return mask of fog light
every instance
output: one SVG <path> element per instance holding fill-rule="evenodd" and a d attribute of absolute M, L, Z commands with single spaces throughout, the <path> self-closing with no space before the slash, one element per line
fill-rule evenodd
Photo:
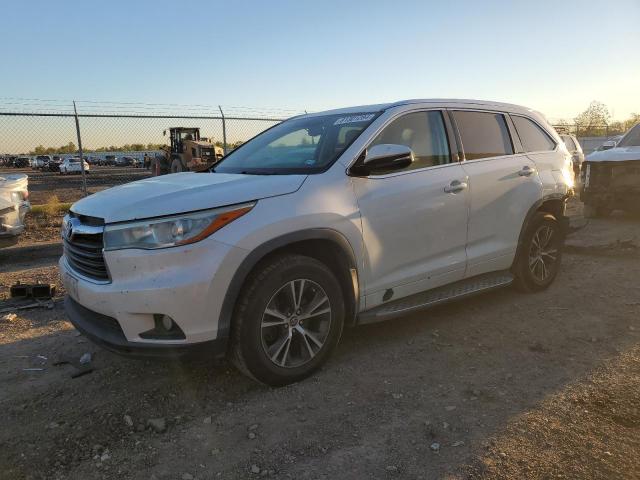
<path fill-rule="evenodd" d="M 173 319 L 167 315 L 162 315 L 161 323 L 164 328 L 164 329 L 168 331 L 172 329 L 173 325 Z"/>

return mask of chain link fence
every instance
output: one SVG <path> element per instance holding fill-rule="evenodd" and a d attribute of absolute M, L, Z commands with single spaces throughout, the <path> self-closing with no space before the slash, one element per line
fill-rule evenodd
<path fill-rule="evenodd" d="M 59 104 L 50 110 L 41 107 L 36 111 L 28 105 L 18 111 L 11 111 L 10 106 L 0 103 L 0 176 L 9 173 L 26 173 L 29 178 L 29 188 L 32 204 L 37 205 L 53 202 L 73 202 L 86 195 L 114 186 L 152 176 L 150 160 L 167 153 L 163 149 L 169 145 L 169 128 L 199 128 L 200 138 L 217 146 L 227 152 L 261 132 L 288 117 L 301 112 L 281 110 L 273 112 L 250 109 L 217 108 L 207 115 L 203 106 L 191 110 L 187 108 L 155 107 L 145 110 L 138 104 L 122 109 L 116 109 L 122 104 L 111 104 L 108 109 L 103 105 L 78 105 L 77 115 L 72 107 L 60 108 Z M 82 154 L 89 166 L 84 175 L 78 163 L 75 171 L 66 174 L 63 167 L 65 159 L 78 158 L 81 144 Z"/>

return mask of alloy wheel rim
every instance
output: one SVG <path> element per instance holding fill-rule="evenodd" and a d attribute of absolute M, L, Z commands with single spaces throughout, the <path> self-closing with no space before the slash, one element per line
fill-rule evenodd
<path fill-rule="evenodd" d="M 529 269 L 536 281 L 540 282 L 544 282 L 554 273 L 558 257 L 558 249 L 556 243 L 556 236 L 553 228 L 547 225 L 542 225 L 535 233 L 533 237 L 529 252 Z"/>
<path fill-rule="evenodd" d="M 331 304 L 325 291 L 320 285 L 310 279 L 297 279 L 288 282 L 280 287 L 273 295 L 267 304 L 262 316 L 261 325 L 261 341 L 264 352 L 274 365 L 284 368 L 295 368 L 303 365 L 315 358 L 325 344 L 329 334 L 332 318 Z"/>

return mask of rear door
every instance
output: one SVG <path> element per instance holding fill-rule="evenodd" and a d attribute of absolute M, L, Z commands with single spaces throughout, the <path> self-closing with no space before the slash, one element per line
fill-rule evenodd
<path fill-rule="evenodd" d="M 467 242 L 467 256 L 468 260 L 466 277 L 509 268 L 514 258 L 522 225 L 529 210 L 541 196 L 541 183 L 537 176 L 536 165 L 522 150 L 518 141 L 513 141 L 515 136 L 508 116 L 500 112 L 469 110 L 453 110 L 451 114 L 457 129 L 465 160 L 461 164 L 469 178 L 470 196 L 469 224 Z"/>
<path fill-rule="evenodd" d="M 467 229 L 468 195 L 466 174 L 457 160 L 457 152 L 447 133 L 446 124 L 448 120 L 440 110 L 409 112 L 395 118 L 386 125 L 369 146 L 380 144 L 401 144 L 411 148 L 416 159 L 412 165 L 401 171 L 378 172 L 365 177 L 353 177 L 353 183 L 362 219 L 363 237 L 366 254 L 364 279 L 366 308 L 372 308 L 386 300 L 400 298 L 464 278 L 466 262 L 465 248 Z"/>

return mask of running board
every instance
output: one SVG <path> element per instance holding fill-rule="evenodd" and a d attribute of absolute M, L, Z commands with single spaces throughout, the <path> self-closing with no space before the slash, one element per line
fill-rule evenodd
<path fill-rule="evenodd" d="M 514 277 L 509 271 L 505 270 L 480 275 L 393 301 L 388 302 L 366 311 L 359 313 L 357 324 L 365 324 L 378 322 L 444 303 L 509 285 L 513 282 Z"/>

